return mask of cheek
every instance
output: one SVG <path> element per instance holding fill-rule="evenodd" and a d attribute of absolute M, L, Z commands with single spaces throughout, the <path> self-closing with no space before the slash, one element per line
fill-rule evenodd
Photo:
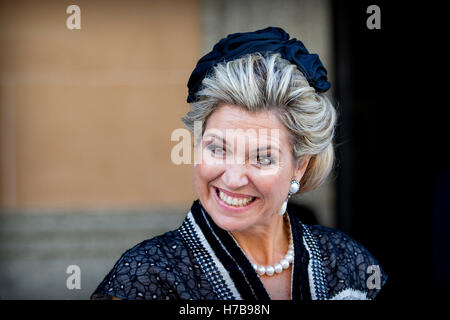
<path fill-rule="evenodd" d="M 193 175 L 194 179 L 194 184 L 196 191 L 205 190 L 208 188 L 208 184 L 213 181 L 219 177 L 221 173 L 221 169 L 220 166 L 209 165 L 204 163 L 198 163 L 194 169 Z"/>
<path fill-rule="evenodd" d="M 276 205 L 280 202 L 284 201 L 288 194 L 290 181 L 292 177 L 291 168 L 287 166 L 281 165 L 279 169 L 275 171 L 271 174 L 255 174 L 253 177 L 253 181 L 265 199 L 269 200 Z"/>
<path fill-rule="evenodd" d="M 284 184 L 286 184 L 286 178 L 278 173 L 273 175 L 254 175 L 253 182 L 265 199 L 277 200 L 279 198 L 283 198 L 285 189 Z"/>
<path fill-rule="evenodd" d="M 223 160 L 216 158 L 212 157 L 212 155 L 205 149 L 198 149 L 197 153 L 199 161 L 194 168 L 194 176 L 197 176 L 197 179 L 201 180 L 207 183 L 210 182 L 218 177 L 224 172 L 225 168 L 225 164 Z"/>

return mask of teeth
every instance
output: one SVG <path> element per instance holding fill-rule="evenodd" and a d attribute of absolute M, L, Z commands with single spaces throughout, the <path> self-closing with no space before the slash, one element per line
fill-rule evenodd
<path fill-rule="evenodd" d="M 240 207 L 245 206 L 252 202 L 255 198 L 254 197 L 242 198 L 234 198 L 229 196 L 225 194 L 221 191 L 219 189 L 219 197 L 225 202 L 230 205 Z"/>

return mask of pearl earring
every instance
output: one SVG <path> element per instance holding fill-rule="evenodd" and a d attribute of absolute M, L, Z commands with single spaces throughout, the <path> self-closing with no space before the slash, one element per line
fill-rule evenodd
<path fill-rule="evenodd" d="M 291 183 L 289 190 L 288 195 L 285 201 L 280 209 L 279 208 L 278 214 L 281 216 L 283 216 L 286 211 L 289 198 L 294 194 L 300 189 L 300 182 L 296 180 L 292 180 Z"/>

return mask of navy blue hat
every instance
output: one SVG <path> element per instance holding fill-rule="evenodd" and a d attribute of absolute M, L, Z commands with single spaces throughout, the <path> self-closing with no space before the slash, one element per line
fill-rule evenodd
<path fill-rule="evenodd" d="M 302 42 L 295 38 L 291 39 L 288 33 L 278 27 L 270 27 L 253 32 L 239 33 L 231 34 L 221 40 L 214 46 L 212 51 L 201 58 L 198 62 L 188 81 L 188 85 L 189 93 L 187 99 L 188 104 L 196 100 L 195 96 L 205 76 L 212 70 L 214 66 L 221 62 L 227 62 L 238 58 L 246 54 L 258 52 L 261 53 L 270 51 L 271 52 L 280 53 L 281 57 L 296 65 L 305 76 L 310 85 L 318 92 L 326 92 L 331 86 L 327 79 L 327 71 L 321 62 L 317 54 L 310 54 Z"/>

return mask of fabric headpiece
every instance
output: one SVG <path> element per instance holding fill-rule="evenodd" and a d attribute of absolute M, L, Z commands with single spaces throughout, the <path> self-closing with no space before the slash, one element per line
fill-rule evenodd
<path fill-rule="evenodd" d="M 327 71 L 321 62 L 317 54 L 310 54 L 302 42 L 293 37 L 291 40 L 289 34 L 279 27 L 267 27 L 267 28 L 252 32 L 238 33 L 231 34 L 224 38 L 214 45 L 213 50 L 201 58 L 198 62 L 189 79 L 188 84 L 189 93 L 187 99 L 188 103 L 194 102 L 196 98 L 195 96 L 204 78 L 218 63 L 230 61 L 251 53 L 260 52 L 258 53 L 271 52 L 280 53 L 281 57 L 296 65 L 305 76 L 310 85 L 318 92 L 326 92 L 331 86 L 327 79 Z"/>

